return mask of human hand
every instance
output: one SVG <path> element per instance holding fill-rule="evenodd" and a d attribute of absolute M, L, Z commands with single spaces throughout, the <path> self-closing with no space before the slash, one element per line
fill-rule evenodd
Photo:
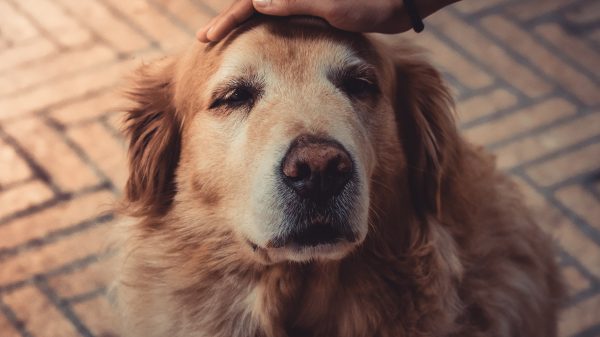
<path fill-rule="evenodd" d="M 197 38 L 203 42 L 218 41 L 256 12 L 274 16 L 307 15 L 321 17 L 334 27 L 344 30 L 358 32 L 398 33 L 409 30 L 411 26 L 410 18 L 405 9 L 403 0 L 321 0 L 317 1 L 311 0 L 237 0 L 229 8 L 214 18 L 204 27 L 198 31 Z M 416 0 L 415 4 L 420 15 L 424 18 L 445 6 L 460 0 Z"/>

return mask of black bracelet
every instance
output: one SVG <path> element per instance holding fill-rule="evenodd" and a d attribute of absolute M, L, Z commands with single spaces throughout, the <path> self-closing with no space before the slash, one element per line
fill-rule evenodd
<path fill-rule="evenodd" d="M 424 24 L 420 15 L 417 9 L 413 0 L 403 0 L 404 4 L 404 6 L 410 19 L 413 30 L 418 33 L 423 31 L 424 29 Z"/>

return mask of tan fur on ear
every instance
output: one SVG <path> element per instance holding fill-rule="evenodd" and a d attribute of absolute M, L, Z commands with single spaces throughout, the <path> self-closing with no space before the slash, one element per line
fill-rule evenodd
<path fill-rule="evenodd" d="M 134 215 L 160 215 L 167 211 L 171 204 L 176 190 L 174 177 L 180 154 L 180 126 L 173 103 L 173 65 L 143 65 L 135 74 L 133 88 L 126 93 L 128 98 L 132 100 L 135 104 L 127 111 L 125 131 L 129 139 L 129 176 L 126 186 L 126 198 L 129 203 L 127 213 Z"/>
<path fill-rule="evenodd" d="M 453 116 L 453 101 L 438 71 L 420 57 L 408 57 L 395 60 L 396 78 L 396 114 L 398 129 L 407 158 L 410 190 L 415 209 L 420 217 L 424 219 L 427 213 L 441 219 L 441 195 L 443 191 L 443 180 L 446 173 L 445 169 L 455 156 L 451 151 L 455 151 L 456 146 L 448 146 L 458 141 L 458 135 Z"/>

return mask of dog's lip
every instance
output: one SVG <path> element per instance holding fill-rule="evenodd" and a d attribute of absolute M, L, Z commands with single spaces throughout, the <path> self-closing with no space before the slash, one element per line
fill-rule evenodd
<path fill-rule="evenodd" d="M 287 248 L 296 249 L 304 247 L 333 246 L 343 243 L 350 243 L 356 241 L 356 236 L 348 231 L 344 231 L 337 226 L 326 222 L 313 222 L 304 229 L 299 231 L 293 231 L 285 236 L 281 237 L 275 238 L 267 242 L 266 248 Z"/>
<path fill-rule="evenodd" d="M 261 247 L 260 246 L 249 239 L 246 238 L 245 240 L 246 242 L 250 247 L 253 251 L 255 251 L 260 248 L 263 248 Z"/>

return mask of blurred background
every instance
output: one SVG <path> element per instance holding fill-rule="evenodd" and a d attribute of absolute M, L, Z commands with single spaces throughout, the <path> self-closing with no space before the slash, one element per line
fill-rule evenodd
<path fill-rule="evenodd" d="M 108 336 L 112 333 L 111 311 L 105 296 L 106 281 L 102 274 L 111 259 L 102 251 L 102 240 L 114 215 L 100 212 L 117 196 L 125 178 L 125 147 L 119 131 L 121 98 L 116 94 L 123 77 L 134 67 L 193 43 L 193 32 L 230 3 L 224 0 L 0 0 L 0 337 L 33 337 Z M 561 315 L 560 336 L 600 337 L 600 0 L 465 0 L 428 18 L 424 34 L 405 34 L 431 51 L 429 56 L 442 70 L 456 98 L 460 126 L 468 140 L 484 145 L 497 156 L 498 166 L 516 179 L 544 230 L 557 240 L 561 267 L 569 287 L 569 300 Z"/>

